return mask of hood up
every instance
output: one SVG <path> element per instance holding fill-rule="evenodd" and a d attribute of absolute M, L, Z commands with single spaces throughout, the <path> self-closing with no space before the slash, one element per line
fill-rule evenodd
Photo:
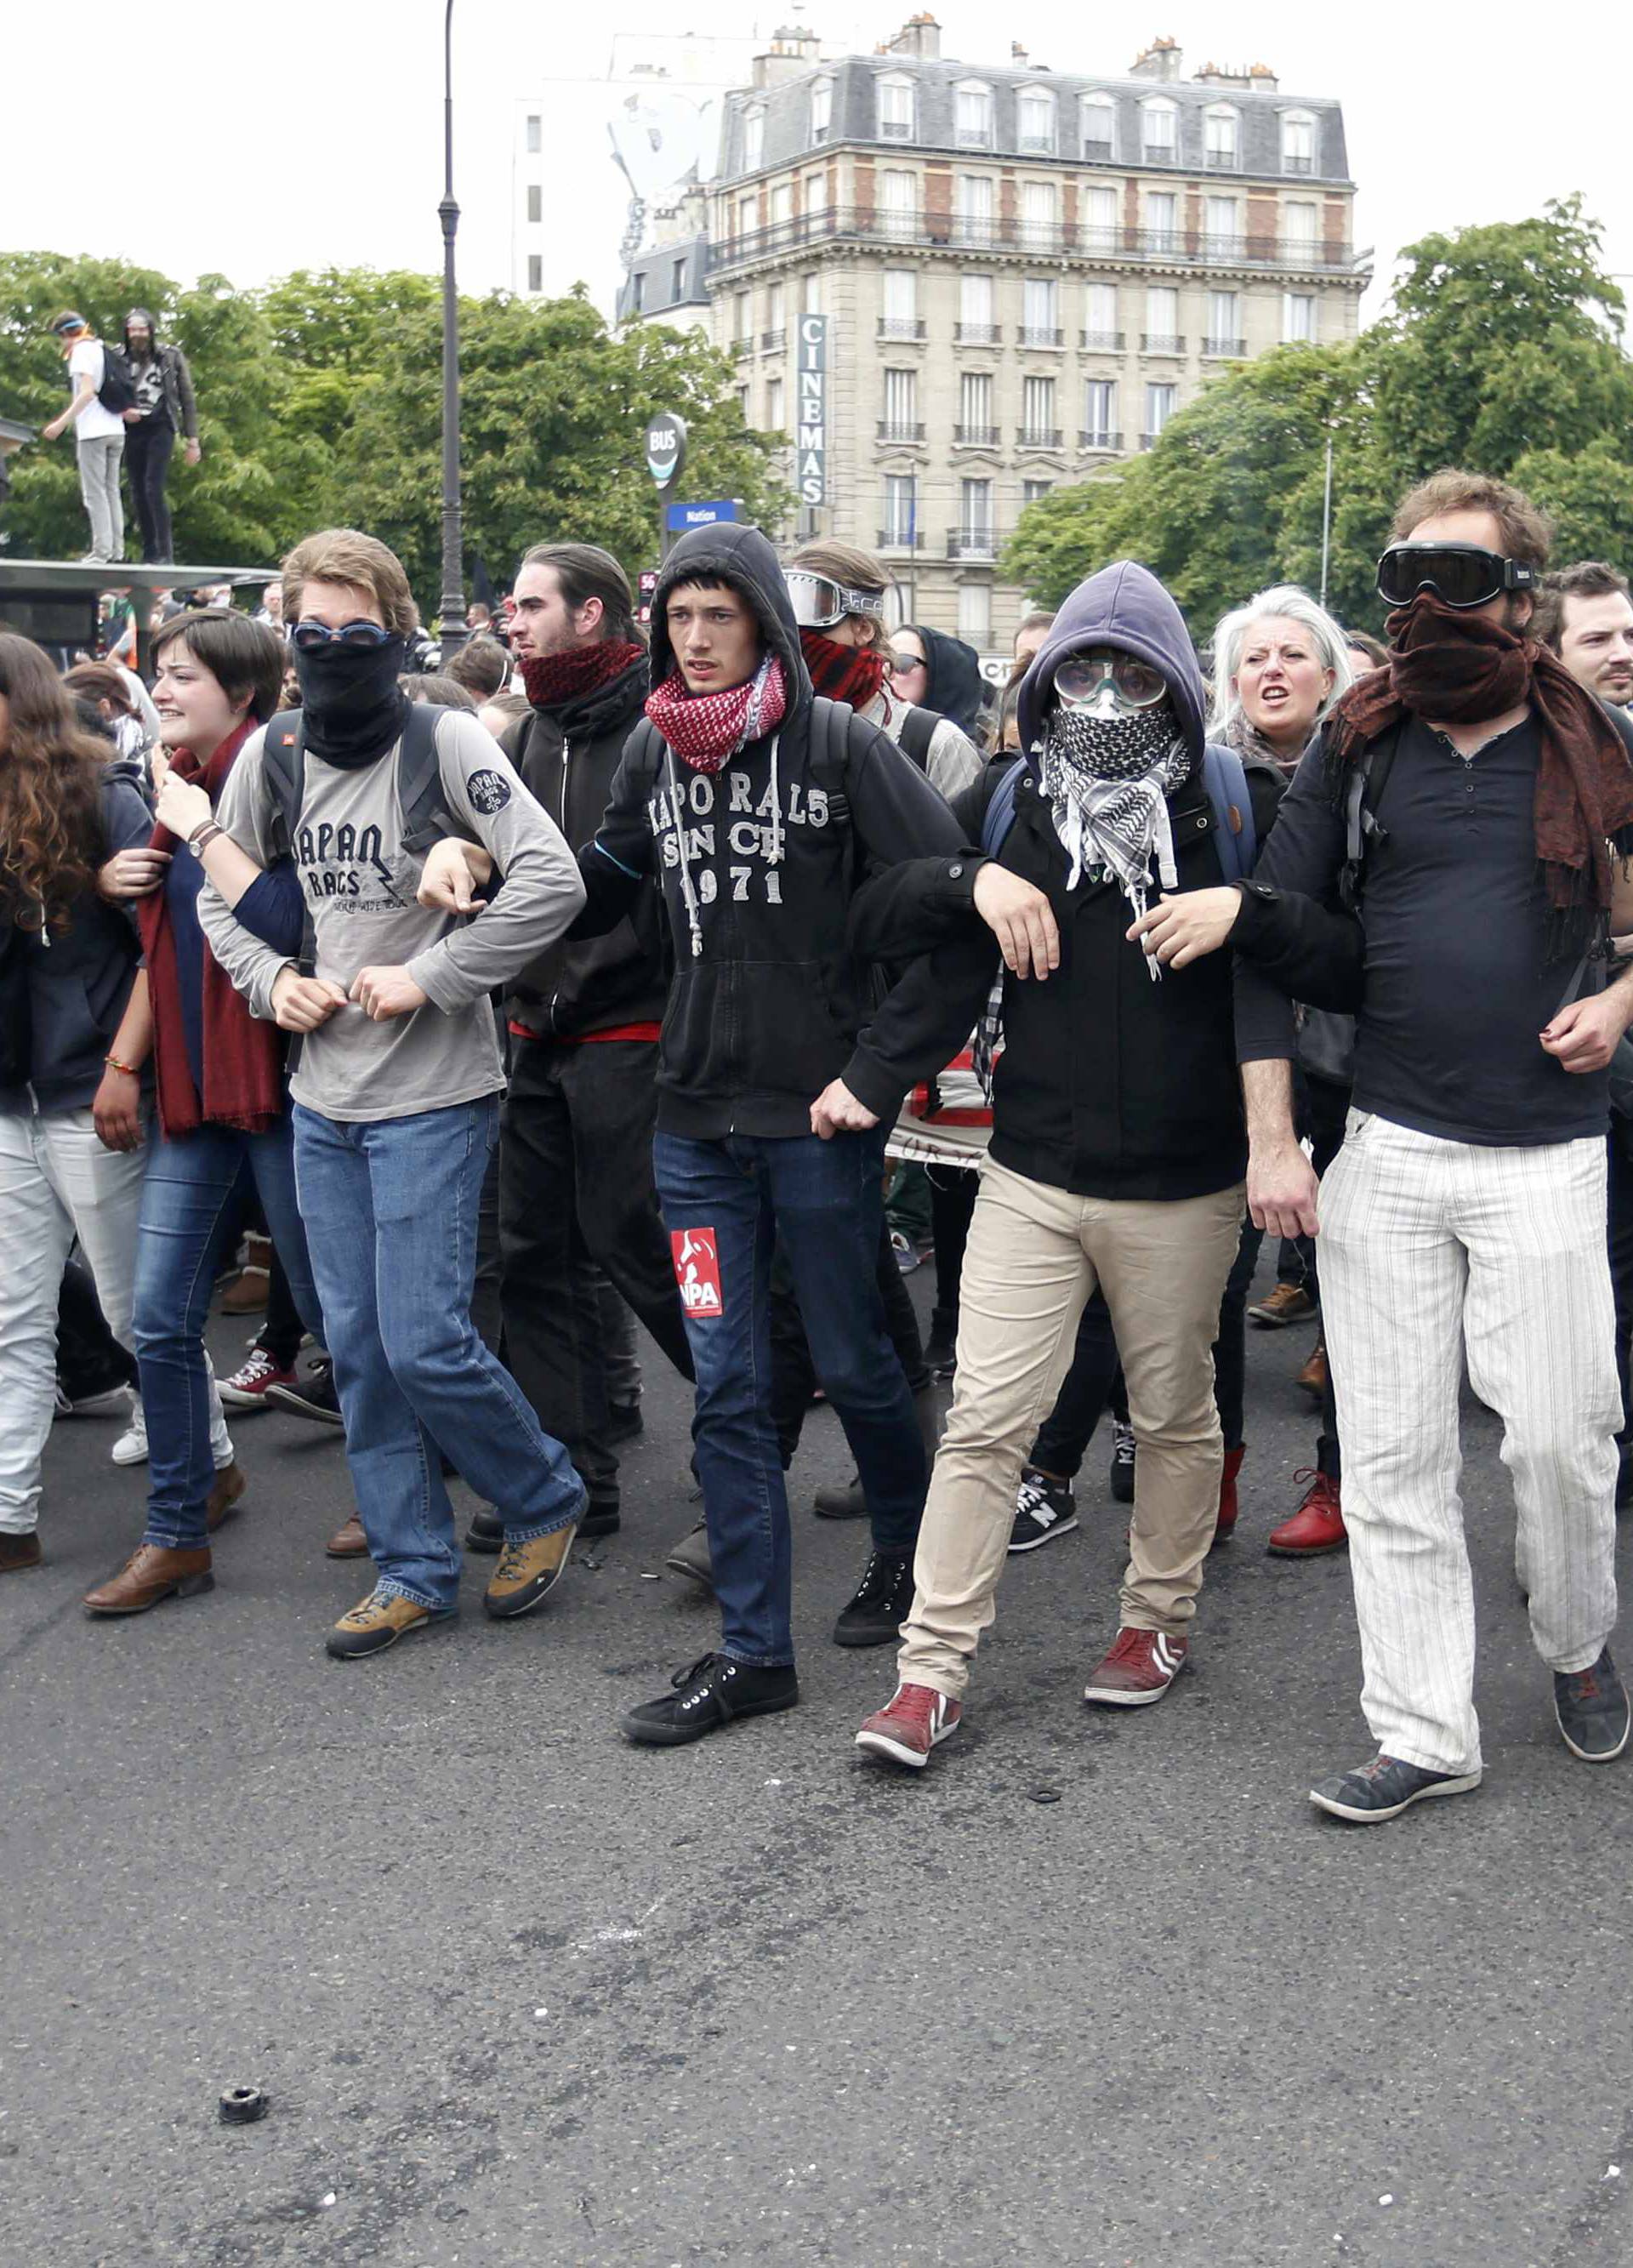
<path fill-rule="evenodd" d="M 1120 561 L 1106 567 L 1082 583 L 1063 604 L 1048 636 L 1023 677 L 1017 706 L 1021 747 L 1031 764 L 1057 667 L 1070 654 L 1100 644 L 1127 652 L 1160 670 L 1171 690 L 1173 704 L 1194 771 L 1202 761 L 1205 743 L 1203 682 L 1195 651 L 1178 606 L 1159 581 L 1137 562 Z"/>
<path fill-rule="evenodd" d="M 908 626 L 923 644 L 926 659 L 926 691 L 918 705 L 948 718 L 968 737 L 975 738 L 983 688 L 976 649 L 955 637 L 916 624 Z"/>
<path fill-rule="evenodd" d="M 734 590 L 753 607 L 767 646 L 780 657 L 785 672 L 789 718 L 809 706 L 813 693 L 783 575 L 772 544 L 758 528 L 745 524 L 727 523 L 693 530 L 680 539 L 664 563 L 653 596 L 651 625 L 651 682 L 657 688 L 675 674 L 678 665 L 667 632 L 666 608 L 668 593 L 681 584 L 722 584 Z"/>

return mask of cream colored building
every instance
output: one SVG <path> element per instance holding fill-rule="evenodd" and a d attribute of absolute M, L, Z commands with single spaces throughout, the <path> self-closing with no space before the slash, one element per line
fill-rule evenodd
<path fill-rule="evenodd" d="M 1144 447 L 1215 371 L 1284 342 L 1350 340 L 1371 269 L 1355 248 L 1342 112 L 1335 99 L 1287 97 L 1264 66 L 1181 76 L 1178 48 L 1159 41 L 1122 77 L 1043 69 L 1017 47 L 1001 67 L 943 60 L 934 18 L 918 16 L 876 55 L 821 61 L 813 34 L 782 33 L 725 105 L 719 163 L 689 237 L 637 254 L 619 301 L 624 319 L 701 321 L 736 359 L 749 423 L 787 431 L 793 415 L 792 330 L 802 311 L 828 316 L 827 498 L 799 526 L 880 550 L 899 580 L 902 616 L 959 633 L 989 656 L 1006 650 L 1025 593 L 997 581 L 995 561 L 1026 503 L 1049 488 L 1082 480 Z"/>

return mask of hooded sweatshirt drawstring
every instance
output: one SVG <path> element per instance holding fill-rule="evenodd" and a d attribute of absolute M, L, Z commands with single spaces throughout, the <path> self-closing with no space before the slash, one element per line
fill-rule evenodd
<path fill-rule="evenodd" d="M 783 858 L 783 835 L 781 809 L 779 755 L 780 733 L 773 734 L 771 741 L 769 777 L 772 804 L 771 829 L 771 841 L 768 861 L 773 865 L 780 865 Z"/>
<path fill-rule="evenodd" d="M 699 904 L 689 872 L 684 804 L 674 753 L 666 743 L 667 778 L 676 826 L 680 887 L 687 913 L 691 953 L 695 958 L 702 955 L 703 942 Z"/>

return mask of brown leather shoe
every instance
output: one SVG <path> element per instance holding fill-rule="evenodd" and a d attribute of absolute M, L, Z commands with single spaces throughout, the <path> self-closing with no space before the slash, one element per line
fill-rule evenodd
<path fill-rule="evenodd" d="M 245 1265 L 221 1297 L 220 1310 L 224 1316 L 250 1315 L 266 1311 L 269 1285 L 270 1240 L 259 1234 L 250 1234 L 245 1241 Z"/>
<path fill-rule="evenodd" d="M 349 1558 L 369 1556 L 369 1549 L 365 1533 L 357 1513 L 354 1513 L 328 1540 L 325 1548 L 327 1556 L 335 1558 Z"/>
<path fill-rule="evenodd" d="M 1310 1394 L 1319 1402 L 1324 1399 L 1328 1380 L 1328 1356 L 1324 1343 L 1318 1344 L 1295 1381 L 1296 1385 Z"/>
<path fill-rule="evenodd" d="M 236 1462 L 217 1470 L 207 1503 L 207 1530 L 213 1535 L 229 1519 L 234 1515 L 246 1487 L 246 1478 L 241 1468 Z"/>
<path fill-rule="evenodd" d="M 42 1552 L 37 1530 L 23 1533 L 0 1533 L 0 1574 L 27 1570 L 40 1565 L 42 1559 Z"/>
<path fill-rule="evenodd" d="M 92 1616 L 119 1616 L 146 1612 L 168 1596 L 186 1597 L 214 1588 L 210 1551 L 208 1548 L 178 1550 L 142 1543 L 116 1575 L 85 1596 L 83 1604 Z"/>

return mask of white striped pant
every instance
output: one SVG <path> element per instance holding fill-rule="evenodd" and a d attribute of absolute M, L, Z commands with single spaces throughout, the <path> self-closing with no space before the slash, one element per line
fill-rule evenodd
<path fill-rule="evenodd" d="M 1459 1395 L 1464 1357 L 1474 1389 L 1504 1422 L 1503 1460 L 1513 1479 L 1518 1524 L 1516 1559 L 1537 1652 L 1554 1671 L 1578 1670 L 1595 1660 L 1616 1621 L 1615 1494 L 1621 1412 L 1607 1242 L 1607 1165 L 1603 1138 L 1531 1148 L 1475 1146 L 1437 1138 L 1352 1109 L 1343 1146 L 1320 1184 L 1320 1213 L 1322 1302 L 1344 1454 L 1343 1498 L 1364 1666 L 1363 1708 L 1381 1752 L 1433 1771 L 1460 1773 L 1480 1764 L 1479 1727 L 1472 1699 L 1475 1620 L 1460 1494 Z"/>

